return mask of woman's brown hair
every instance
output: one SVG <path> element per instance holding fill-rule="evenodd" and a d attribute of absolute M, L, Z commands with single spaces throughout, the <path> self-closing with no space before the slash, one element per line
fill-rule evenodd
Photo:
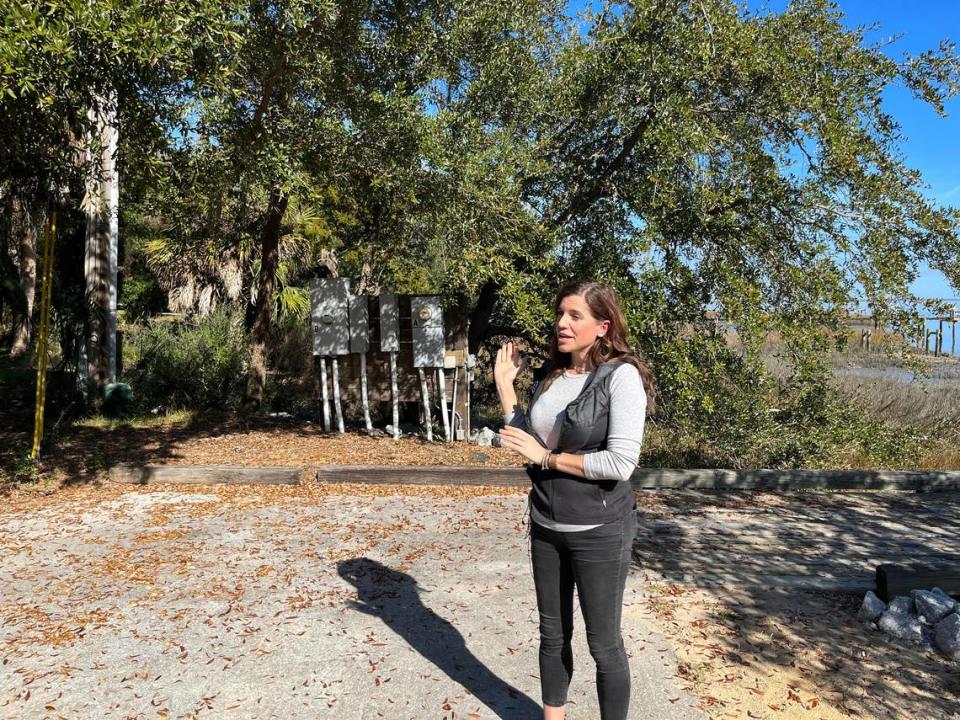
<path fill-rule="evenodd" d="M 647 412 L 652 415 L 655 410 L 655 390 L 652 372 L 627 341 L 627 329 L 626 320 L 615 292 L 610 286 L 596 281 L 580 280 L 569 282 L 559 289 L 554 302 L 554 330 L 549 349 L 549 355 L 553 368 L 544 381 L 544 390 L 566 369 L 570 368 L 571 354 L 559 350 L 556 329 L 556 317 L 563 299 L 571 295 L 578 295 L 583 297 L 593 317 L 598 321 L 610 320 L 609 328 L 602 337 L 598 337 L 587 353 L 591 365 L 595 368 L 605 361 L 616 360 L 628 363 L 636 367 L 642 380 L 647 399 Z"/>

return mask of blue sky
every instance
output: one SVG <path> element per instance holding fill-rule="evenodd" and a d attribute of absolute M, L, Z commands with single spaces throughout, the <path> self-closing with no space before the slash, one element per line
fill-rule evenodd
<path fill-rule="evenodd" d="M 900 124 L 904 139 L 902 150 L 907 165 L 920 171 L 929 187 L 926 191 L 928 197 L 939 204 L 960 206 L 960 99 L 951 99 L 946 108 L 949 117 L 942 118 L 928 105 L 915 99 L 902 87 L 888 89 L 884 96 L 886 109 Z M 839 0 L 838 7 L 844 13 L 847 25 L 851 27 L 879 24 L 878 28 L 866 34 L 867 41 L 877 41 L 894 36 L 901 36 L 884 50 L 891 57 L 898 60 L 904 53 L 915 54 L 937 47 L 942 40 L 949 39 L 960 43 L 960 3 L 955 0 L 922 0 L 911 2 L 888 0 Z M 925 268 L 912 290 L 922 297 L 955 297 L 957 293 L 939 272 Z M 777 12 L 788 4 L 779 0 L 766 3 L 750 2 L 751 9 L 766 6 Z"/>
<path fill-rule="evenodd" d="M 904 139 L 901 148 L 905 164 L 921 172 L 928 187 L 924 192 L 931 200 L 942 205 L 960 206 L 960 99 L 953 99 L 945 106 L 949 117 L 941 118 L 929 105 L 914 99 L 903 87 L 891 87 L 884 94 L 885 109 L 899 122 Z M 960 43 L 960 0 L 915 0 L 911 3 L 900 0 L 838 0 L 837 4 L 849 27 L 879 25 L 864 36 L 869 43 L 900 36 L 883 50 L 893 59 L 901 59 L 904 53 L 912 55 L 938 47 L 941 40 L 950 39 Z M 915 293 L 924 298 L 955 298 L 960 292 L 952 289 L 941 273 L 923 267 L 921 275 L 911 288 Z M 789 3 L 785 0 L 748 0 L 748 7 L 753 10 L 782 11 Z M 601 3 L 585 0 L 571 0 L 568 7 L 572 13 L 589 4 L 597 8 Z"/>

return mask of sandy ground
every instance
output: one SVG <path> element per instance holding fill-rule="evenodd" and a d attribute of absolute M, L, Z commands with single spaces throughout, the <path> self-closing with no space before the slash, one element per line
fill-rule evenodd
<path fill-rule="evenodd" d="M 669 707 L 681 707 L 691 695 L 704 716 L 714 718 L 864 718 L 922 720 L 960 720 L 960 664 L 900 645 L 854 620 L 860 597 L 833 593 L 707 590 L 667 581 L 638 555 L 635 604 L 625 608 L 625 617 L 649 623 L 651 631 L 665 638 L 652 652 L 677 657 L 677 664 L 666 669 L 681 690 L 667 697 Z M 200 427 L 85 429 L 44 458 L 53 483 L 28 486 L 4 497 L 1 517 L 40 514 L 53 538 L 70 526 L 57 524 L 66 507 L 70 514 L 96 511 L 102 502 L 115 501 L 131 489 L 95 483 L 112 462 L 218 463 L 301 466 L 345 462 L 384 464 L 518 465 L 517 457 L 504 450 L 456 443 L 449 447 L 405 438 L 397 443 L 356 435 L 325 435 L 312 428 L 291 428 L 281 421 L 258 427 L 204 425 Z M 172 583 L 179 583 L 170 549 L 183 542 L 188 551 L 199 552 L 194 529 L 160 523 L 160 510 L 149 511 L 143 530 L 117 542 L 107 533 L 91 540 L 81 553 L 51 547 L 30 551 L 34 543 L 8 524 L 0 524 L 0 554 L 3 572 L 10 558 L 61 565 L 59 572 L 72 573 L 74 586 L 41 573 L 33 583 L 48 579 L 43 589 L 61 599 L 51 606 L 23 604 L 37 584 L 21 587 L 14 613 L 10 585 L 2 586 L 4 639 L 16 634 L 39 643 L 83 644 L 89 633 L 117 619 L 100 603 L 85 601 L 84 581 L 100 592 L 117 592 L 117 584 L 102 584 L 106 574 L 145 593 L 136 602 L 152 602 L 159 613 L 164 589 L 144 568 L 157 561 Z M 320 488 L 306 472 L 303 487 L 282 489 L 199 488 L 240 507 L 258 507 L 273 502 L 310 506 L 333 496 L 410 497 L 400 504 L 427 501 L 509 495 L 505 490 L 341 486 Z M 696 509 L 669 509 L 663 495 L 642 494 L 641 511 L 657 517 Z M 769 503 L 771 524 L 793 501 L 782 495 L 756 493 L 753 501 Z M 260 564 L 243 569 L 244 587 L 262 584 L 264 577 L 278 574 Z M 401 572 L 420 556 L 382 555 L 381 563 Z M 229 584 L 223 578 L 210 585 L 217 601 L 229 600 Z M 176 606 L 166 612 L 194 616 L 192 622 L 222 622 Z M 0 677 L 10 678 L 12 657 L 6 650 Z M 230 579 L 229 566 L 223 566 L 218 577 Z M 42 672 L 70 672 L 51 665 Z M 40 705 L 40 716 L 57 716 Z M 302 600 L 316 606 L 315 593 Z M 4 683 L 4 693 L 21 686 Z M 13 711 L 0 704 L 0 716 Z M 328 537 L 343 542 L 346 533 Z M 12 446 L 4 441 L 0 456 Z M 537 700 L 535 688 L 524 691 Z M 65 605 L 70 597 L 84 601 Z"/>
<path fill-rule="evenodd" d="M 713 718 L 872 718 L 895 720 L 960 720 L 960 662 L 898 642 L 855 619 L 863 596 L 859 593 L 765 589 L 761 582 L 704 588 L 669 581 L 652 569 L 661 565 L 660 559 L 641 555 L 637 559 L 644 568 L 647 592 L 645 603 L 670 641 L 679 659 L 678 675 L 701 699 L 702 706 Z M 648 520 L 702 514 L 726 507 L 758 507 L 750 515 L 752 522 L 764 517 L 770 530 L 800 514 L 806 505 L 827 503 L 819 494 L 757 493 L 727 493 L 646 496 Z M 938 511 L 960 520 L 960 506 L 954 493 L 926 494 L 924 503 L 939 503 Z M 760 547 L 752 559 L 768 561 L 771 575 L 782 570 L 775 551 L 764 553 Z M 880 517 L 896 500 L 877 498 L 875 511 Z M 841 494 L 828 499 L 831 506 L 845 503 Z M 715 562 L 727 554 L 718 549 L 713 554 Z M 909 515 L 901 517 L 909 525 Z"/>
<path fill-rule="evenodd" d="M 62 492 L 50 498 L 21 498 L 0 515 L 0 718 L 326 718 L 366 720 L 376 718 L 492 718 L 530 720 L 540 717 L 537 618 L 523 520 L 524 493 L 450 488 L 326 487 L 312 484 L 301 487 L 217 488 L 105 488 Z M 681 689 L 676 659 L 643 604 L 645 596 L 639 572 L 631 574 L 625 599 L 624 635 L 633 673 L 631 718 L 650 720 L 698 720 L 695 694 Z M 578 611 L 574 648 L 576 666 L 568 713 L 570 720 L 598 718 L 593 668 Z"/>

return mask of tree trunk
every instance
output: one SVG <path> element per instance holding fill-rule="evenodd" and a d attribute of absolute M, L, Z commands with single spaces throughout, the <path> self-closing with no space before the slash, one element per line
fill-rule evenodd
<path fill-rule="evenodd" d="M 488 336 L 492 312 L 493 312 L 500 288 L 498 284 L 489 279 L 481 288 L 477 302 L 470 314 L 469 339 L 468 337 L 469 347 L 476 353 Z"/>
<path fill-rule="evenodd" d="M 266 354 L 272 322 L 273 300 L 278 262 L 278 252 L 281 224 L 288 202 L 288 195 L 278 187 L 274 187 L 271 191 L 266 221 L 261 234 L 261 265 L 258 281 L 253 330 L 253 339 L 246 392 L 243 404 L 245 409 L 252 410 L 258 409 L 262 403 L 266 377 Z"/>
<path fill-rule="evenodd" d="M 88 154 L 88 177 L 84 207 L 87 217 L 85 267 L 87 311 L 87 329 L 85 373 L 88 397 L 102 397 L 106 384 L 115 378 L 116 366 L 115 349 L 116 307 L 118 189 L 116 167 L 117 133 L 115 110 L 105 104 L 101 109 L 89 111 L 100 143 L 100 157 L 96 160 Z M 92 145 L 88 145 L 88 153 L 92 152 Z"/>
<path fill-rule="evenodd" d="M 11 357 L 19 357 L 27 353 L 31 343 L 33 327 L 32 320 L 37 278 L 36 226 L 29 206 L 16 198 L 12 201 L 13 215 L 11 226 L 18 239 L 19 276 L 25 306 L 15 313 L 10 351 Z"/>
<path fill-rule="evenodd" d="M 119 136 L 115 98 L 111 98 L 109 108 L 105 113 L 104 126 L 104 145 L 102 189 L 105 205 L 107 239 L 107 282 L 105 302 L 106 312 L 106 335 L 104 345 L 105 353 L 103 369 L 106 373 L 107 382 L 116 382 L 118 363 L 117 328 L 119 239 L 118 234 L 119 206 L 119 181 L 117 156 Z"/>
<path fill-rule="evenodd" d="M 10 241 L 14 233 L 14 209 L 12 191 L 4 198 L 4 205 L 3 212 L 0 216 L 0 320 L 3 320 L 3 308 L 9 307 L 12 315 L 10 327 L 5 328 L 2 340 L 3 347 L 9 347 L 12 337 L 13 327 L 18 311 L 24 307 L 22 288 L 19 281 L 19 270 L 10 255 L 9 250 Z"/>

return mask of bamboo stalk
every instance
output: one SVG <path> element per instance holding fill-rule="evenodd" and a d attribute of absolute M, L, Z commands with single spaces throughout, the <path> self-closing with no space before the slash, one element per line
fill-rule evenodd
<path fill-rule="evenodd" d="M 44 416 L 46 385 L 46 375 L 48 360 L 48 346 L 53 256 L 53 248 L 56 232 L 57 215 L 55 207 L 51 211 L 44 244 L 43 267 L 43 287 L 41 297 L 41 312 L 39 333 L 37 349 L 37 367 L 35 424 L 33 442 L 31 452 L 31 459 L 37 460 L 44 427 Z"/>

